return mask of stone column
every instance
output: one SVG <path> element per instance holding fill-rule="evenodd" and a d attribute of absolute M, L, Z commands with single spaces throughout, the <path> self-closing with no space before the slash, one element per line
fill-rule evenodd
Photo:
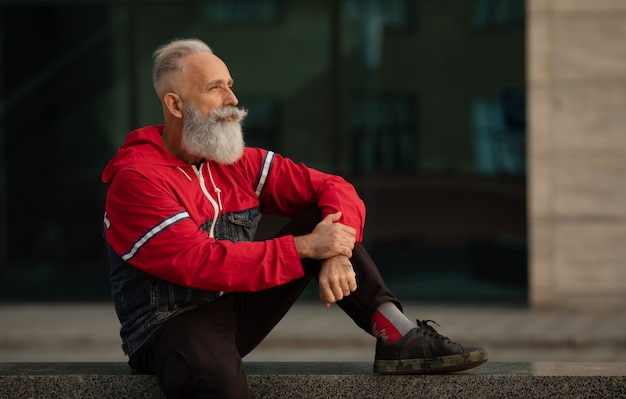
<path fill-rule="evenodd" d="M 529 296 L 532 308 L 558 308 L 580 310 L 626 310 L 626 0 L 527 0 L 527 70 L 529 145 L 528 149 L 530 262 Z"/>

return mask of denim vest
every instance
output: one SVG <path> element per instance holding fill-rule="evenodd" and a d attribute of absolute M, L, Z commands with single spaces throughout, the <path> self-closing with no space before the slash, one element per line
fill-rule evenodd
<path fill-rule="evenodd" d="M 157 278 L 134 267 L 126 262 L 107 245 L 109 255 L 111 291 L 116 311 L 121 324 L 120 335 L 122 339 L 122 348 L 127 355 L 131 354 L 147 341 L 152 334 L 164 323 L 181 312 L 192 309 L 196 306 L 209 303 L 224 293 L 218 292 L 188 288 Z M 241 212 L 221 214 L 218 216 L 214 230 L 215 238 L 220 240 L 241 241 L 253 241 L 261 215 L 259 209 L 255 207 Z M 213 221 L 207 221 L 200 227 L 208 233 Z"/>

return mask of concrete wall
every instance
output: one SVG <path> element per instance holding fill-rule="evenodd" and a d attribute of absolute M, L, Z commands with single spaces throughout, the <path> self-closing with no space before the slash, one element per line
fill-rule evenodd
<path fill-rule="evenodd" d="M 527 82 L 529 97 L 529 163 L 530 291 L 531 305 L 536 308 L 553 307 L 579 309 L 610 310 L 623 309 L 626 301 L 626 0 L 528 0 L 528 53 Z"/>

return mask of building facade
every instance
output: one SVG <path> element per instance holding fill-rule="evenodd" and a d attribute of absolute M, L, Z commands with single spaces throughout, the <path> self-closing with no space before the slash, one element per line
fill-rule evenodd
<path fill-rule="evenodd" d="M 623 39 L 626 28 L 626 2 L 605 0 L 591 2 L 571 0 L 529 0 L 527 21 L 529 124 L 529 163 L 530 305 L 539 308 L 547 307 L 602 310 L 623 310 L 626 302 L 626 204 L 626 82 L 626 43 Z"/>

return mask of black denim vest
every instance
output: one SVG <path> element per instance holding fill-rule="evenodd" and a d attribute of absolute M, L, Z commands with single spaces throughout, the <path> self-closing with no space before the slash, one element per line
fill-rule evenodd
<path fill-rule="evenodd" d="M 134 267 L 126 262 L 107 245 L 110 264 L 110 278 L 112 294 L 116 311 L 121 324 L 120 334 L 122 339 L 122 348 L 127 355 L 135 351 L 165 322 L 179 313 L 210 302 L 221 296 L 222 292 L 201 290 L 185 287 L 157 278 Z M 241 241 L 253 241 L 261 215 L 259 209 L 255 207 L 241 212 L 222 214 L 218 216 L 214 230 L 215 238 L 220 240 Z M 213 220 L 204 223 L 201 227 L 208 234 Z"/>

